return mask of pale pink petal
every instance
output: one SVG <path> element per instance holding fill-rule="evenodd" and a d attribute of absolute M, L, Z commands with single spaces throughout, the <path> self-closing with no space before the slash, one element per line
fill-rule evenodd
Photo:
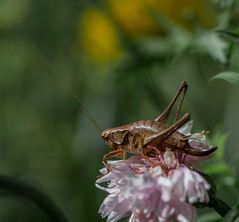
<path fill-rule="evenodd" d="M 97 180 L 96 186 L 109 193 L 103 202 L 99 211 L 103 217 L 107 217 L 107 222 L 116 222 L 125 217 L 129 217 L 130 222 L 194 222 L 196 219 L 196 211 L 192 203 L 201 202 L 208 202 L 209 198 L 207 192 L 211 187 L 204 178 L 198 173 L 187 167 L 183 162 L 181 156 L 174 152 L 170 151 L 166 151 L 161 158 L 154 158 L 144 159 L 138 156 L 133 156 L 125 160 L 110 162 L 110 172 Z M 105 168 L 102 172 L 106 172 Z M 102 182 L 104 186 L 100 185 Z"/>

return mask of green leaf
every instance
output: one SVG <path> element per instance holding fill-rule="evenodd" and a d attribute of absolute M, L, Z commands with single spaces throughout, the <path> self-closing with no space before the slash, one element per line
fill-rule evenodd
<path fill-rule="evenodd" d="M 221 131 L 220 129 L 215 129 L 212 134 L 210 138 L 209 137 L 210 144 L 212 144 L 217 147 L 218 147 L 217 151 L 215 152 L 214 157 L 216 161 L 223 161 L 224 156 L 224 152 L 225 144 L 229 136 L 229 134 Z"/>
<path fill-rule="evenodd" d="M 223 72 L 216 75 L 212 77 L 209 81 L 210 82 L 214 81 L 212 80 L 220 79 L 224 80 L 234 85 L 239 86 L 239 73 L 231 71 L 225 71 L 227 72 Z"/>
<path fill-rule="evenodd" d="M 209 222 L 220 221 L 220 216 L 215 212 L 207 212 L 209 213 L 205 213 L 201 215 L 197 218 L 197 222 Z"/>
<path fill-rule="evenodd" d="M 220 34 L 220 35 L 233 42 L 239 44 L 239 35 L 235 34 L 237 33 L 228 32 L 230 31 L 220 30 L 216 30 L 215 32 Z"/>
<path fill-rule="evenodd" d="M 229 211 L 223 219 L 222 222 L 239 222 L 239 206 L 237 203 L 237 206 Z"/>
<path fill-rule="evenodd" d="M 223 219 L 222 222 L 238 222 L 239 220 L 239 211 L 236 207 L 236 209 L 232 209 Z"/>
<path fill-rule="evenodd" d="M 204 172 L 210 174 L 226 175 L 228 175 L 230 172 L 230 170 L 228 166 L 224 163 L 219 163 L 217 164 L 209 165 L 204 167 Z"/>
<path fill-rule="evenodd" d="M 228 47 L 228 42 L 227 42 L 218 36 L 216 33 L 212 32 L 204 32 L 197 35 L 192 42 L 192 49 L 195 50 L 200 53 L 205 54 L 205 53 L 209 55 L 214 59 L 221 62 L 222 63 L 226 63 L 226 61 L 227 61 L 225 52 Z"/>

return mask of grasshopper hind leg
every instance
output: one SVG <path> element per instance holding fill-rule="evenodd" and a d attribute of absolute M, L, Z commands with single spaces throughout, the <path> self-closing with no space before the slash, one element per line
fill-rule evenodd
<path fill-rule="evenodd" d="M 164 111 L 161 115 L 156 118 L 155 121 L 161 122 L 165 123 L 167 120 L 174 105 L 180 96 L 181 95 L 182 95 L 177 108 L 176 115 L 174 121 L 174 123 L 177 122 L 180 111 L 186 94 L 188 86 L 186 82 L 183 81 L 181 84 L 181 85 L 176 94 Z"/>

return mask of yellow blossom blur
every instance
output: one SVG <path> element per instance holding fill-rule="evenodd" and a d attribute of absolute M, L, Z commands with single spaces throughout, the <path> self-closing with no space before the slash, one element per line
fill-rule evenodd
<path fill-rule="evenodd" d="M 119 40 L 116 29 L 111 21 L 109 17 L 100 10 L 96 9 L 88 9 L 81 15 L 79 23 L 79 30 L 80 30 L 78 39 L 80 42 L 81 47 L 87 56 L 93 60 L 93 61 L 98 62 L 111 61 L 119 58 L 121 54 L 121 49 Z"/>
<path fill-rule="evenodd" d="M 119 59 L 121 56 L 123 51 L 117 33 L 117 28 L 128 37 L 137 38 L 152 35 L 159 35 L 165 33 L 166 30 L 160 24 L 153 15 L 153 12 L 159 15 L 166 20 L 170 21 L 187 30 L 192 32 L 195 27 L 199 26 L 203 28 L 211 28 L 216 26 L 217 13 L 210 0 L 140 0 L 104 0 L 109 10 L 110 15 L 106 14 L 103 10 L 94 8 L 85 10 L 81 16 L 78 24 L 79 34 L 78 40 L 80 43 L 81 48 L 92 61 L 98 62 L 113 61 Z M 113 19 L 119 27 L 114 27 Z"/>
<path fill-rule="evenodd" d="M 162 17 L 179 25 L 190 30 L 193 26 L 198 25 L 205 28 L 210 28 L 216 25 L 216 12 L 213 6 L 211 1 L 207 0 L 140 0 L 106 0 L 109 9 L 112 13 L 112 15 L 116 21 L 122 28 L 126 33 L 132 37 L 136 37 L 144 35 L 148 35 L 154 33 L 160 33 L 164 32 L 163 28 L 159 26 L 159 24 L 153 17 L 151 12 L 159 13 Z"/>

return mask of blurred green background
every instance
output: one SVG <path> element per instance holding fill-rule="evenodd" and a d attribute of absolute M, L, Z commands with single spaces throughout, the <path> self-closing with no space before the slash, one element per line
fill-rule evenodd
<path fill-rule="evenodd" d="M 227 71 L 239 72 L 238 58 L 239 54 L 238 40 L 216 32 L 217 29 L 238 33 L 239 11 L 238 1 L 208 0 L 97 0 L 0 0 L 0 173 L 31 184 L 43 191 L 63 209 L 72 222 L 81 221 L 88 222 L 103 221 L 97 211 L 106 194 L 95 188 L 95 182 L 98 171 L 102 166 L 102 157 L 108 150 L 91 121 L 85 117 L 83 105 L 87 108 L 102 129 L 116 126 L 141 119 L 152 119 L 159 115 L 170 100 L 183 80 L 188 82 L 189 88 L 182 111 L 191 113 L 194 124 L 194 131 L 210 130 L 209 139 L 218 147 L 218 155 L 200 167 L 212 175 L 218 187 L 218 195 L 232 206 L 237 203 L 239 187 L 238 178 L 239 160 L 238 143 L 239 121 L 239 88 L 223 80 L 216 80 L 209 82 L 210 78 L 219 73 Z M 0 222 L 23 221 L 50 221 L 38 208 L 26 199 L 7 194 L 2 191 L 0 197 Z M 219 216 L 212 210 L 207 209 L 199 212 L 198 221 L 219 221 Z"/>

